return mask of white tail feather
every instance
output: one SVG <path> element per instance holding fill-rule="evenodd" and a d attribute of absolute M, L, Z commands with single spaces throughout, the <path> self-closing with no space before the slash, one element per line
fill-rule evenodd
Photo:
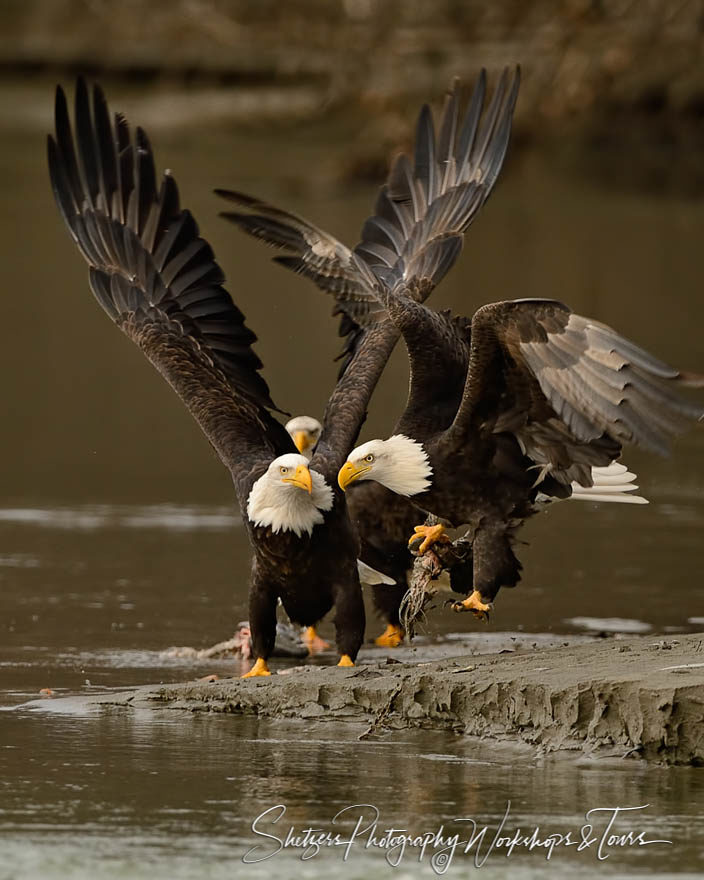
<path fill-rule="evenodd" d="M 595 502 L 612 502 L 636 504 L 649 504 L 648 499 L 637 495 L 615 494 L 574 494 L 570 496 L 572 499 Z"/>
<path fill-rule="evenodd" d="M 608 467 L 592 467 L 593 487 L 585 487 L 573 482 L 571 498 L 576 500 L 641 504 L 649 503 L 647 499 L 641 496 L 627 494 L 635 491 L 639 487 L 633 482 L 637 476 L 628 470 L 625 466 L 613 461 Z"/>
<path fill-rule="evenodd" d="M 595 485 L 602 486 L 616 485 L 619 486 L 630 484 L 637 478 L 635 473 L 627 471 L 621 474 L 602 474 L 594 473 L 595 469 L 592 469 L 592 477 Z"/>

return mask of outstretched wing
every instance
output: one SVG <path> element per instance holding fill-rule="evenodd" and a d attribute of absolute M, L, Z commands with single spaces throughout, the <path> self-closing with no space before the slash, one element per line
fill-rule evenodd
<path fill-rule="evenodd" d="M 91 99 L 84 81 L 79 78 L 76 89 L 74 138 L 63 89 L 57 87 L 55 111 L 56 137 L 48 136 L 48 155 L 51 180 L 58 207 L 78 247 L 89 264 L 91 290 L 113 321 L 135 342 L 180 396 L 234 476 L 252 468 L 252 457 L 268 460 L 285 451 L 296 451 L 286 431 L 268 411 L 275 409 L 266 383 L 260 373 L 261 363 L 251 347 L 256 338 L 223 286 L 224 276 L 190 212 L 180 209 L 177 185 L 168 171 L 157 189 L 154 161 L 147 135 L 139 127 L 133 139 L 123 116 L 111 117 L 102 91 L 95 85 Z"/>
<path fill-rule="evenodd" d="M 486 72 L 481 71 L 461 128 L 459 124 L 459 89 L 457 81 L 446 100 L 439 135 L 435 136 L 431 111 L 426 105 L 420 113 L 413 166 L 403 154 L 394 163 L 386 185 L 381 189 L 373 216 L 364 224 L 361 242 L 352 250 L 304 219 L 242 194 L 218 189 L 217 193 L 247 210 L 223 214 L 251 235 L 290 253 L 274 259 L 309 278 L 336 298 L 337 309 L 343 313 L 341 332 L 347 339 L 343 371 L 326 409 L 324 429 L 316 451 L 319 467 L 341 465 L 357 438 L 367 410 L 368 401 L 402 328 L 390 324 L 386 310 L 392 299 L 423 302 L 453 264 L 461 251 L 462 237 L 493 188 L 505 158 L 521 73 L 517 67 L 511 76 L 506 68 L 482 119 L 486 93 Z M 458 346 L 452 365 L 453 379 L 448 401 L 441 401 L 443 424 L 455 415 L 464 379 L 466 358 L 460 329 L 451 327 L 449 333 Z M 418 400 L 436 396 L 436 388 L 423 383 L 423 370 L 415 370 L 414 383 Z M 446 329 L 444 323 L 439 332 L 442 337 Z"/>
<path fill-rule="evenodd" d="M 274 261 L 312 280 L 319 288 L 335 297 L 334 315 L 340 314 L 339 335 L 344 338 L 340 376 L 344 372 L 354 353 L 361 334 L 360 323 L 373 323 L 383 317 L 383 309 L 372 293 L 378 281 L 365 262 L 346 246 L 332 236 L 296 214 L 282 210 L 252 196 L 230 190 L 216 189 L 215 194 L 247 210 L 220 212 L 222 217 L 234 223 L 244 231 L 270 245 L 290 252 L 274 257 Z"/>
<path fill-rule="evenodd" d="M 413 166 L 406 155 L 397 156 L 387 182 L 380 192 L 373 215 L 363 226 L 362 240 L 354 252 L 364 258 L 385 289 L 408 288 L 422 301 L 454 264 L 462 247 L 462 237 L 491 193 L 505 159 L 520 82 L 520 70 L 517 66 L 512 74 L 505 68 L 483 118 L 486 93 L 486 72 L 481 70 L 461 127 L 459 123 L 460 98 L 458 80 L 446 98 L 439 131 L 436 137 L 432 114 L 427 105 L 422 108 L 417 125 Z"/>
<path fill-rule="evenodd" d="M 396 159 L 377 200 L 374 215 L 365 222 L 359 244 L 352 250 L 305 219 L 243 193 L 217 189 L 215 193 L 240 206 L 242 210 L 225 212 L 221 215 L 252 235 L 289 253 L 274 258 L 277 262 L 305 276 L 336 298 L 337 308 L 352 320 L 341 324 L 341 334 L 348 337 L 348 354 L 353 352 L 359 339 L 358 326 L 370 326 L 385 319 L 385 292 L 401 286 L 422 302 L 454 263 L 461 249 L 463 235 L 491 192 L 505 158 L 521 74 L 517 67 L 511 76 L 506 68 L 482 119 L 486 93 L 486 71 L 481 70 L 461 128 L 459 124 L 459 85 L 456 81 L 446 99 L 439 134 L 435 135 L 431 110 L 424 106 L 418 121 L 413 165 L 403 153 Z M 353 344 L 349 344 L 349 337 L 354 331 Z"/>
<path fill-rule="evenodd" d="M 470 362 L 463 399 L 451 430 L 513 432 L 528 455 L 562 482 L 574 481 L 591 486 L 590 466 L 607 464 L 618 456 L 622 444 L 631 443 L 667 455 L 670 439 L 694 421 L 704 419 L 704 409 L 681 398 L 678 386 L 704 387 L 704 376 L 682 372 L 670 367 L 603 324 L 575 314 L 557 301 L 528 299 L 487 305 L 478 310 L 472 319 Z"/>

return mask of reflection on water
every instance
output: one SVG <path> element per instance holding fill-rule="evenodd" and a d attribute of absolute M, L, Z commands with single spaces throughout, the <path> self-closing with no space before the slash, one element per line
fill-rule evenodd
<path fill-rule="evenodd" d="M 228 478 L 184 408 L 137 351 L 107 320 L 89 294 L 86 270 L 61 225 L 47 185 L 43 136 L 35 129 L 13 128 L 5 115 L 0 170 L 4 251 L 2 494 L 0 504 L 0 702 L 15 707 L 47 686 L 61 694 L 239 671 L 235 660 L 187 666 L 158 652 L 173 645 L 206 646 L 230 635 L 234 624 L 245 617 L 250 556 Z M 14 878 L 263 876 L 269 865 L 244 868 L 239 859 L 252 842 L 248 822 L 265 808 L 285 802 L 296 825 L 327 823 L 336 808 L 361 801 L 377 804 L 385 821 L 426 831 L 461 814 L 495 824 L 511 800 L 514 822 L 559 831 L 582 824 L 585 810 L 598 805 L 650 805 L 643 826 L 676 844 L 621 853 L 599 865 L 598 873 L 697 871 L 703 860 L 701 772 L 642 767 L 628 760 L 612 766 L 540 759 L 429 732 L 394 734 L 380 742 L 358 743 L 348 727 L 277 724 L 246 719 L 112 716 L 79 718 L 13 708 L 0 714 L 0 866 Z M 700 255 L 704 208 L 699 202 L 622 193 L 564 178 L 538 154 L 509 157 L 507 173 L 467 241 L 462 261 L 435 295 L 435 305 L 467 313 L 486 300 L 549 295 L 614 326 L 661 357 L 684 367 L 704 369 Z M 213 186 L 231 186 L 285 204 L 352 243 L 375 198 L 368 186 L 345 192 L 334 186 L 339 165 L 360 143 L 355 119 L 271 132 L 191 125 L 186 117 L 153 138 L 160 167 L 170 167 L 229 278 L 229 289 L 260 337 L 258 346 L 275 401 L 290 412 L 320 415 L 333 381 L 338 343 L 329 301 L 302 280 L 269 264 L 269 253 L 218 220 Z M 702 628 L 704 601 L 697 587 L 704 557 L 704 432 L 693 430 L 667 462 L 633 450 L 624 456 L 651 505 L 641 508 L 564 504 L 533 520 L 522 533 L 523 584 L 501 594 L 489 631 L 564 632 L 588 629 L 660 632 Z M 388 434 L 405 398 L 408 365 L 399 350 L 378 389 L 362 439 Z M 274 863 L 285 875 L 318 877 L 340 867 L 333 857 L 301 863 L 284 854 Z M 53 83 L 23 95 L 24 119 L 43 118 L 49 130 Z M 345 867 L 345 877 L 383 876 L 380 853 L 359 850 Z M 594 877 L 592 853 L 561 853 L 551 868 Z M 544 858 L 536 853 L 511 857 L 511 877 L 544 876 Z M 473 622 L 439 610 L 431 620 L 432 636 Z M 405 861 L 393 877 L 429 876 L 430 868 Z M 487 861 L 483 876 L 505 876 L 507 862 Z"/>
<path fill-rule="evenodd" d="M 320 877 L 341 871 L 342 848 L 332 848 L 304 863 L 299 849 L 289 848 L 268 861 L 245 868 L 240 859 L 258 843 L 260 857 L 278 849 L 277 843 L 252 832 L 252 821 L 269 808 L 285 803 L 287 810 L 279 825 L 259 823 L 259 830 L 284 839 L 288 826 L 351 834 L 359 811 L 336 827 L 331 820 L 341 808 L 368 803 L 379 809 L 378 839 L 389 826 L 417 835 L 437 831 L 442 824 L 454 832 L 456 818 L 473 818 L 493 835 L 510 802 L 505 834 L 540 826 L 542 835 L 579 831 L 587 808 L 651 805 L 634 820 L 618 819 L 618 831 L 643 830 L 647 839 L 673 840 L 672 846 L 608 850 L 609 858 L 599 865 L 593 850 L 559 849 L 548 865 L 542 851 L 490 855 L 482 869 L 488 877 L 505 876 L 506 866 L 519 878 L 576 871 L 579 876 L 643 870 L 666 873 L 675 863 L 680 871 L 697 871 L 704 846 L 704 829 L 699 821 L 704 775 L 684 769 L 645 769 L 629 762 L 610 764 L 545 760 L 489 742 L 478 745 L 444 732 L 402 732 L 364 744 L 355 739 L 362 727 L 334 724 L 318 725 L 303 738 L 298 724 L 229 717 L 149 718 L 116 715 L 74 718 L 16 711 L 2 717 L 5 749 L 0 750 L 1 810 L 4 852 L 20 870 L 13 876 L 71 877 L 262 877 L 278 870 L 289 876 Z M 344 877 L 386 876 L 384 847 L 365 848 L 366 838 L 359 836 L 345 867 Z M 409 848 L 395 877 L 433 876 L 426 857 L 423 864 Z M 465 876 L 474 856 L 458 855 L 447 876 Z M 606 824 L 593 818 L 595 834 Z"/>

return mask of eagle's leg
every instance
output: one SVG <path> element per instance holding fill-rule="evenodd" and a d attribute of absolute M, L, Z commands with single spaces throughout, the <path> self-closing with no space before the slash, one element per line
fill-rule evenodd
<path fill-rule="evenodd" d="M 263 584 L 257 582 L 255 574 L 249 597 L 249 618 L 252 642 L 253 654 L 256 659 L 254 666 L 242 678 L 272 675 L 266 663 L 274 648 L 276 633 L 276 616 L 277 596 L 275 592 Z"/>
<path fill-rule="evenodd" d="M 333 594 L 335 606 L 335 616 L 336 644 L 340 657 L 339 666 L 353 666 L 364 638 L 365 620 L 365 611 L 361 587 L 357 581 L 356 587 L 335 585 L 333 589 Z"/>
<path fill-rule="evenodd" d="M 324 651 L 330 648 L 330 644 L 319 636 L 318 635 L 314 626 L 310 626 L 305 628 L 302 639 L 308 650 L 311 655 Z"/>
<path fill-rule="evenodd" d="M 514 587 L 520 579 L 521 565 L 514 553 L 511 545 L 512 529 L 499 525 L 493 528 L 481 528 L 476 532 L 473 542 L 473 592 L 464 600 L 453 604 L 453 610 L 460 612 L 470 611 L 479 619 L 487 621 L 493 608 L 493 601 L 501 587 Z"/>
<path fill-rule="evenodd" d="M 447 543 L 451 540 L 445 533 L 445 527 L 439 523 L 436 525 L 423 525 L 414 527 L 414 535 L 409 539 L 408 546 L 411 547 L 418 540 L 422 538 L 422 541 L 418 547 L 419 556 L 423 554 L 435 543 Z"/>
<path fill-rule="evenodd" d="M 398 624 L 388 623 L 384 632 L 375 639 L 375 644 L 382 647 L 393 648 L 397 647 L 403 642 L 404 636 L 404 631 Z"/>
<path fill-rule="evenodd" d="M 265 659 L 261 657 L 258 657 L 253 667 L 246 673 L 241 676 L 242 678 L 266 676 L 270 676 L 271 674 Z"/>
<path fill-rule="evenodd" d="M 471 612 L 480 620 L 488 621 L 491 611 L 493 611 L 493 603 L 490 601 L 486 602 L 482 601 L 482 596 L 479 591 L 474 590 L 470 596 L 464 600 L 452 603 L 452 609 L 457 612 Z"/>
<path fill-rule="evenodd" d="M 374 607 L 387 623 L 385 631 L 375 639 L 375 644 L 382 647 L 394 648 L 402 644 L 405 634 L 399 619 L 399 608 L 407 589 L 404 577 L 404 584 L 384 585 L 372 585 L 372 596 Z"/>

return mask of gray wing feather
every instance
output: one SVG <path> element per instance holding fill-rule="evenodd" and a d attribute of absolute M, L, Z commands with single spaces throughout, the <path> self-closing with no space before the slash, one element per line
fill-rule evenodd
<path fill-rule="evenodd" d="M 704 376 L 681 373 L 615 332 L 612 328 L 572 313 L 566 306 L 551 300 L 527 300 L 491 304 L 477 311 L 472 321 L 470 363 L 463 399 L 452 430 L 512 430 L 532 457 L 562 470 L 561 479 L 589 478 L 581 472 L 576 476 L 568 469 L 571 463 L 603 464 L 617 456 L 622 444 L 631 443 L 661 454 L 667 454 L 672 437 L 685 430 L 693 420 L 704 419 L 704 408 L 682 398 L 677 389 L 683 385 L 704 387 Z"/>

